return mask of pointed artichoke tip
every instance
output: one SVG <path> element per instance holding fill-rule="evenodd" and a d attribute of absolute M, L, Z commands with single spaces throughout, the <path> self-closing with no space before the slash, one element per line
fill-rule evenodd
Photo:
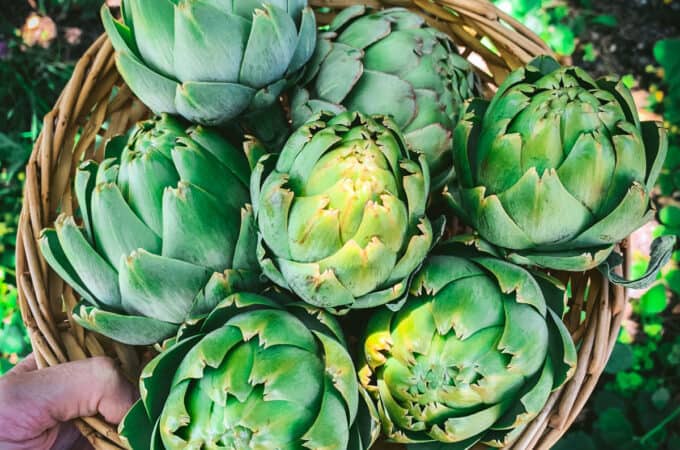
<path fill-rule="evenodd" d="M 330 268 L 328 268 L 322 272 L 317 270 L 317 274 L 313 278 L 314 286 L 317 290 L 321 284 L 322 285 L 325 281 L 334 279 L 335 275 L 334 271 Z"/>
<path fill-rule="evenodd" d="M 245 203 L 241 208 L 241 217 L 247 216 L 253 213 L 253 207 L 251 203 Z"/>
<path fill-rule="evenodd" d="M 404 285 L 404 283 L 402 282 L 398 282 L 391 287 L 391 291 L 396 295 L 397 294 L 403 289 Z"/>
<path fill-rule="evenodd" d="M 139 248 L 134 250 L 127 256 L 123 256 L 121 257 L 125 258 L 125 263 L 129 266 L 135 265 L 134 264 L 134 262 L 142 256 L 147 253 L 143 248 Z"/>
<path fill-rule="evenodd" d="M 61 212 L 57 217 L 54 222 L 56 227 L 60 227 L 64 225 L 67 220 L 69 216 L 64 212 Z"/>
<path fill-rule="evenodd" d="M 418 223 L 416 227 L 420 232 L 420 234 L 424 236 L 428 234 L 429 234 L 429 230 L 430 228 L 426 222 L 426 221 L 430 221 L 429 220 L 426 216 L 424 216 L 420 218 Z"/>
<path fill-rule="evenodd" d="M 179 180 L 175 188 L 171 186 L 166 186 L 165 189 L 169 194 L 177 198 L 182 200 L 186 200 L 187 194 L 189 190 L 190 184 L 189 182 L 183 180 Z"/>
<path fill-rule="evenodd" d="M 44 241 L 48 239 L 47 236 L 48 233 L 53 229 L 48 227 L 44 227 L 46 228 L 41 229 L 40 233 L 39 238 L 40 241 Z"/>
<path fill-rule="evenodd" d="M 108 182 L 102 182 L 104 183 L 99 183 L 94 187 L 94 191 L 98 193 L 101 193 L 107 190 L 109 190 L 117 188 L 118 187 L 114 184 L 116 183 Z"/>
<path fill-rule="evenodd" d="M 79 306 L 77 311 L 74 311 L 74 317 L 79 319 L 84 322 L 88 324 L 93 328 L 96 328 L 96 309 L 92 308 L 89 312 L 87 306 L 83 304 L 79 305 Z"/>
<path fill-rule="evenodd" d="M 271 11 L 272 5 L 268 3 L 263 3 L 261 7 L 259 8 L 255 8 L 253 11 L 253 17 L 262 16 L 271 17 Z"/>

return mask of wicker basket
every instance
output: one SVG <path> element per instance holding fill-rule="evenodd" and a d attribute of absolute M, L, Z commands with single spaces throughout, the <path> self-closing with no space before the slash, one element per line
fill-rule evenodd
<path fill-rule="evenodd" d="M 38 365 L 43 367 L 104 354 L 116 358 L 129 378 L 136 383 L 143 351 L 112 342 L 75 324 L 70 313 L 76 302 L 75 293 L 45 264 L 36 242 L 42 228 L 52 224 L 58 211 L 69 213 L 75 209 L 75 199 L 72 192 L 72 176 L 82 158 L 102 159 L 103 143 L 110 137 L 125 131 L 136 122 L 148 116 L 149 112 L 134 96 L 121 79 L 115 67 L 112 48 L 106 37 L 102 35 L 79 61 L 72 77 L 50 113 L 45 116 L 43 130 L 36 143 L 26 169 L 26 184 L 17 240 L 17 278 L 22 315 L 30 336 Z M 573 294 L 565 321 L 578 347 L 578 367 L 574 378 L 560 390 L 552 394 L 543 410 L 512 446 L 513 449 L 548 449 L 557 441 L 579 414 L 595 386 L 611 351 L 620 327 L 626 294 L 624 289 L 609 284 L 596 270 L 581 274 L 560 275 L 567 282 L 570 278 Z M 423 15 L 431 25 L 451 35 L 466 57 L 474 64 L 487 87 L 493 90 L 510 71 L 537 55 L 551 53 L 545 44 L 529 30 L 484 0 L 369 0 L 368 4 L 375 7 L 405 6 Z M 97 450 L 120 449 L 124 445 L 114 427 L 98 417 L 76 419 L 75 424 Z M 311 0 L 320 23 L 327 23 L 338 9 L 356 3 L 351 0 Z M 396 449 L 405 447 L 380 443 L 377 448 Z M 487 43 L 492 43 L 497 52 L 488 50 Z"/>

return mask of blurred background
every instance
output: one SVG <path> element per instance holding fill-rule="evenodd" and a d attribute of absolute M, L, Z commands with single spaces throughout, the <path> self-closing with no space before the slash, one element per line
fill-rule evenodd
<path fill-rule="evenodd" d="M 632 239 L 634 262 L 631 275 L 644 272 L 647 262 L 642 255 L 654 236 L 664 234 L 680 235 L 680 0 L 494 0 L 497 6 L 515 17 L 541 36 L 566 64 L 575 64 L 598 76 L 617 73 L 633 91 L 642 117 L 664 121 L 670 135 L 669 154 L 655 194 L 658 211 L 657 221 L 642 229 Z M 0 0 L 0 374 L 6 372 L 31 349 L 18 309 L 14 267 L 15 233 L 21 202 L 23 171 L 34 141 L 40 132 L 43 117 L 51 108 L 69 77 L 78 58 L 103 31 L 99 19 L 100 0 Z M 620 337 L 603 376 L 591 400 L 571 430 L 555 448 L 559 450 L 680 450 L 680 251 L 673 258 L 650 289 L 632 292 Z M 119 4 L 121 0 L 106 0 L 111 7 Z"/>

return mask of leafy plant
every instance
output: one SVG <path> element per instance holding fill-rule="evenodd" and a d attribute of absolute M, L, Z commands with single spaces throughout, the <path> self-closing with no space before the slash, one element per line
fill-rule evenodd
<path fill-rule="evenodd" d="M 17 292 L 15 286 L 14 260 L 16 232 L 21 203 L 24 175 L 23 170 L 34 142 L 40 132 L 43 117 L 51 108 L 63 87 L 71 75 L 75 61 L 92 39 L 101 32 L 94 0 L 45 0 L 22 2 L 11 0 L 0 0 L 0 79 L 4 81 L 0 85 L 0 321 L 0 374 L 9 369 L 18 358 L 31 350 L 17 305 Z M 57 32 L 47 49 L 37 45 L 28 45 L 22 38 L 22 26 L 28 25 L 23 21 L 33 17 L 52 17 L 57 25 Z M 76 31 L 77 39 L 67 36 L 68 29 Z M 73 27 L 74 22 L 86 30 Z"/>
<path fill-rule="evenodd" d="M 18 358 L 27 354 L 30 350 L 30 344 L 21 317 L 17 304 L 17 292 L 15 287 L 7 282 L 6 278 L 8 274 L 6 269 L 0 269 L 0 315 L 3 319 L 0 323 L 0 374 L 4 373 L 11 368 Z"/>
<path fill-rule="evenodd" d="M 571 2 L 564 0 L 492 0 L 498 7 L 519 20 L 537 34 L 560 56 L 569 56 L 573 54 L 579 45 L 579 38 L 588 26 L 609 27 L 614 27 L 618 26 L 618 20 L 615 16 L 608 14 L 601 14 L 593 11 L 593 0 L 582 0 Z M 584 53 L 584 60 L 592 62 L 596 57 L 592 43 L 585 43 L 581 46 Z"/>
<path fill-rule="evenodd" d="M 661 196 L 660 202 L 664 208 L 660 210 L 659 218 L 664 227 L 660 232 L 668 234 L 680 234 L 680 208 L 676 203 L 680 189 L 680 57 L 680 39 L 660 40 L 656 45 L 654 51 L 655 56 L 661 67 L 658 72 L 663 76 L 663 87 L 652 86 L 653 94 L 650 100 L 650 107 L 663 113 L 665 124 L 669 131 L 670 138 L 668 155 L 666 162 L 659 179 L 659 185 Z"/>
<path fill-rule="evenodd" d="M 680 56 L 680 38 L 673 39 L 661 40 L 655 45 L 654 52 L 655 57 L 663 70 L 663 76 L 667 94 L 664 99 L 664 118 L 671 126 L 680 124 Z"/>
<path fill-rule="evenodd" d="M 539 0 L 494 0 L 498 7 L 516 18 L 541 37 L 557 53 L 564 56 L 572 55 L 576 48 L 576 37 L 580 28 L 582 28 L 582 18 L 572 16 L 568 4 L 561 2 L 546 2 Z"/>
<path fill-rule="evenodd" d="M 98 7 L 103 3 L 99 0 L 28 0 L 32 5 L 40 14 L 53 16 L 58 19 L 77 14 L 80 20 L 93 19 L 98 18 Z"/>
<path fill-rule="evenodd" d="M 668 302 L 667 293 L 670 288 L 665 277 L 633 304 L 634 315 L 628 324 L 639 324 L 639 333 L 632 339 L 630 332 L 624 329 L 616 345 L 599 386 L 592 398 L 586 412 L 588 419 L 579 423 L 553 448 L 557 450 L 596 448 L 600 450 L 618 449 L 631 450 L 655 449 L 664 450 L 676 450 L 680 442 L 680 408 L 677 403 L 680 396 L 680 335 L 678 331 L 680 316 L 676 313 L 678 301 Z"/>

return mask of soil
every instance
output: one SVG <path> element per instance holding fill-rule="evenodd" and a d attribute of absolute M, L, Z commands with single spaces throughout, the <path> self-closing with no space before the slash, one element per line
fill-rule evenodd
<path fill-rule="evenodd" d="M 590 10 L 596 14 L 610 15 L 616 17 L 618 25 L 611 27 L 588 23 L 580 41 L 584 43 L 592 43 L 597 53 L 597 57 L 594 62 L 585 61 L 583 49 L 580 45 L 573 56 L 573 63 L 584 68 L 595 76 L 602 76 L 613 73 L 622 75 L 631 74 L 639 81 L 640 87 L 645 88 L 659 79 L 653 71 L 646 70 L 648 66 L 657 66 L 652 51 L 657 40 L 674 37 L 680 37 L 680 0 L 592 0 Z M 583 1 L 570 0 L 571 7 L 577 10 L 582 7 L 574 3 L 583 3 Z"/>

